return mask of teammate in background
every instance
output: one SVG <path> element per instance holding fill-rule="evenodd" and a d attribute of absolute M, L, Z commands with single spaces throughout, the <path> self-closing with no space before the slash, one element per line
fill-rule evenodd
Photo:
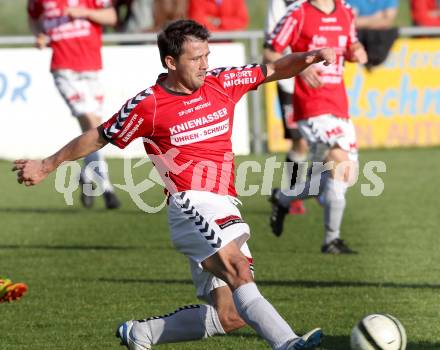
<path fill-rule="evenodd" d="M 291 150 L 286 155 L 283 179 L 287 180 L 283 185 L 283 189 L 289 189 L 294 187 L 298 174 L 300 178 L 306 176 L 306 170 L 303 175 L 298 173 L 300 163 L 306 162 L 308 148 L 307 143 L 299 131 L 298 126 L 293 117 L 293 92 L 294 82 L 293 79 L 283 80 L 277 82 L 277 92 L 279 101 L 281 108 L 282 119 L 284 131 L 284 138 L 291 140 L 292 144 Z M 265 36 L 268 37 L 275 28 L 276 25 L 286 13 L 287 7 L 298 0 L 269 0 L 265 28 Z M 294 214 L 305 214 L 305 208 L 302 200 L 295 200 L 290 203 L 289 213 Z M 287 49 L 283 54 L 289 53 L 291 49 Z"/>
<path fill-rule="evenodd" d="M 123 32 L 135 33 L 146 32 L 153 32 L 158 31 L 170 22 L 179 19 L 183 19 L 187 17 L 187 0 L 113 0 L 113 3 L 118 15 L 118 23 L 117 30 Z"/>
<path fill-rule="evenodd" d="M 356 16 L 355 23 L 356 29 L 382 29 L 391 28 L 394 24 L 399 4 L 399 0 L 371 0 L 367 1 L 363 0 L 346 0 L 349 5 L 352 6 Z"/>
<path fill-rule="evenodd" d="M 113 5 L 117 14 L 117 22 L 116 29 L 118 32 L 133 33 L 150 32 L 154 31 L 155 26 L 153 12 L 153 6 L 154 0 L 113 0 Z"/>
<path fill-rule="evenodd" d="M 411 14 L 414 24 L 418 26 L 440 26 L 440 0 L 411 0 Z"/>
<path fill-rule="evenodd" d="M 104 93 L 99 78 L 99 72 L 102 68 L 101 51 L 101 43 L 102 25 L 116 25 L 116 14 L 110 0 L 56 0 L 52 1 L 38 0 L 28 0 L 28 7 L 29 23 L 32 31 L 36 37 L 36 45 L 40 50 L 49 44 L 53 51 L 50 69 L 56 86 L 72 113 L 77 119 L 83 132 L 96 128 L 101 122 Z M 89 194 L 90 187 L 94 181 L 103 192 L 106 208 L 113 209 L 120 207 L 120 203 L 115 194 L 108 175 L 108 166 L 100 152 L 93 152 L 85 158 L 80 177 L 82 204 L 87 208 L 93 207 L 94 197 Z"/>
<path fill-rule="evenodd" d="M 273 62 L 280 58 L 283 51 L 289 46 L 293 52 L 305 51 L 327 47 L 335 48 L 337 56 L 337 64 L 332 66 L 314 65 L 301 72 L 296 78 L 293 96 L 294 118 L 298 123 L 301 133 L 308 143 L 310 160 L 314 162 L 332 162 L 333 166 L 331 171 L 325 171 L 321 174 L 316 174 L 316 163 L 312 169 L 312 173 L 305 183 L 297 183 L 297 191 L 286 192 L 279 189 L 273 189 L 271 197 L 272 211 L 270 222 L 273 233 L 278 236 L 282 234 L 284 219 L 292 200 L 323 196 L 324 218 L 324 239 L 321 251 L 327 254 L 354 253 L 340 238 L 340 228 L 346 203 L 345 196 L 351 168 L 357 166 L 357 151 L 355 130 L 348 114 L 348 101 L 343 79 L 344 59 L 364 64 L 368 59 L 362 46 L 357 40 L 354 24 L 354 16 L 350 8 L 346 6 L 344 0 L 299 0 L 289 7 L 286 13 L 266 42 L 265 57 L 267 61 Z M 319 184 L 319 190 L 315 190 L 315 184 Z"/>
<path fill-rule="evenodd" d="M 246 0 L 189 0 L 189 8 L 188 16 L 189 18 L 198 22 L 205 26 L 209 31 L 223 31 L 246 30 L 249 21 Z"/>
<path fill-rule="evenodd" d="M 154 0 L 154 11 L 155 27 L 156 31 L 160 31 L 168 24 L 172 22 L 180 19 L 184 19 L 188 17 L 188 0 Z"/>
<path fill-rule="evenodd" d="M 37 184 L 64 161 L 78 159 L 105 146 L 109 141 L 122 149 L 136 138 L 143 137 L 146 152 L 152 160 L 166 185 L 168 193 L 168 217 L 173 245 L 189 259 L 194 283 L 199 297 L 208 304 L 185 306 L 168 315 L 137 321 L 128 321 L 119 326 L 116 334 L 129 349 L 145 350 L 156 344 L 195 340 L 230 332 L 248 324 L 276 350 L 310 349 L 318 346 L 321 340 L 321 329 L 316 329 L 301 337 L 297 336 L 287 323 L 260 293 L 254 281 L 252 271 L 252 259 L 246 243 L 250 236 L 249 226 L 243 220 L 238 209 L 233 174 L 234 164 L 231 140 L 235 105 L 244 94 L 264 83 L 292 77 L 312 64 L 322 62 L 326 65 L 335 63 L 335 51 L 327 48 L 288 55 L 273 63 L 265 65 L 252 64 L 241 67 L 218 68 L 208 72 L 209 34 L 206 28 L 191 20 L 181 20 L 171 24 L 157 37 L 162 65 L 168 70 L 159 76 L 156 84 L 129 100 L 110 120 L 76 138 L 53 155 L 41 161 L 31 160 L 16 160 L 14 168 L 17 172 L 18 182 L 29 186 Z"/>
<path fill-rule="evenodd" d="M 358 38 L 366 50 L 368 57 L 368 61 L 366 65 L 367 70 L 382 64 L 386 59 L 395 41 L 398 37 L 398 29 L 394 24 L 398 12 L 399 0 L 346 0 L 349 5 L 353 7 L 354 12 L 356 16 L 355 23 L 358 34 Z"/>
<path fill-rule="evenodd" d="M 14 283 L 9 279 L 5 277 L 0 276 L 0 303 L 5 302 L 9 302 L 20 299 L 27 291 L 28 290 L 28 286 L 26 284 L 22 283 Z"/>

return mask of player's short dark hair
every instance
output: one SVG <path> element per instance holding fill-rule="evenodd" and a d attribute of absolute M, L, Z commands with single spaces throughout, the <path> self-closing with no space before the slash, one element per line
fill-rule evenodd
<path fill-rule="evenodd" d="M 160 54 L 161 61 L 164 68 L 167 68 L 165 61 L 165 56 L 171 56 L 177 60 L 182 53 L 184 42 L 190 37 L 203 41 L 209 40 L 210 35 L 209 31 L 202 25 L 192 20 L 178 20 L 171 23 L 162 30 L 158 35 L 157 41 Z"/>

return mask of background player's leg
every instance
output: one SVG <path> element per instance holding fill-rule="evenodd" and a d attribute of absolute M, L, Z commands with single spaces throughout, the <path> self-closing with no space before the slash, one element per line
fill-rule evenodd
<path fill-rule="evenodd" d="M 308 149 L 306 140 L 301 137 L 294 138 L 292 135 L 292 149 L 287 153 L 283 173 L 283 178 L 282 189 L 288 190 L 294 188 L 296 183 L 302 183 L 306 181 L 307 171 L 305 166 L 307 159 L 307 151 Z M 302 201 L 298 199 L 291 202 L 289 212 L 292 214 L 303 214 L 306 212 Z M 296 129 L 298 133 L 300 132 Z"/>
<path fill-rule="evenodd" d="M 306 176 L 306 173 L 298 175 L 299 163 L 307 160 L 307 152 L 308 148 L 306 140 L 304 140 L 293 119 L 293 96 L 289 88 L 293 88 L 293 85 L 288 87 L 278 82 L 277 87 L 278 96 L 281 107 L 283 127 L 284 131 L 284 138 L 292 142 L 292 149 L 286 154 L 285 165 L 283 171 L 283 178 L 282 189 L 289 189 L 294 187 L 297 181 L 305 181 L 301 178 Z M 290 208 L 289 212 L 294 215 L 297 214 L 305 214 L 305 209 L 302 200 L 295 200 L 290 203 Z"/>
<path fill-rule="evenodd" d="M 324 193 L 324 239 L 322 249 L 322 253 L 353 253 L 354 251 L 347 247 L 344 242 L 340 239 L 340 229 L 344 213 L 346 202 L 345 196 L 347 188 L 347 183 L 350 181 L 351 167 L 355 165 L 349 161 L 349 157 L 347 152 L 338 147 L 330 149 L 328 156 L 328 161 L 334 162 L 335 166 L 331 172 L 331 176 L 325 184 Z"/>
<path fill-rule="evenodd" d="M 100 125 L 102 120 L 98 115 L 102 109 L 103 95 L 102 89 L 97 72 L 88 72 L 80 73 L 69 70 L 61 70 L 53 72 L 54 82 L 59 92 L 65 101 L 71 112 L 77 119 L 83 132 L 87 131 Z M 115 194 L 108 175 L 108 167 L 100 152 L 95 152 L 84 158 L 84 165 L 80 176 L 81 194 L 81 201 L 84 206 L 89 208 L 93 205 L 94 197 L 86 194 L 82 185 L 90 185 L 94 180 L 103 190 L 105 203 L 107 208 L 111 209 L 120 207 L 120 203 Z M 88 165 L 95 161 L 96 166 L 92 170 Z"/>
<path fill-rule="evenodd" d="M 81 184 L 89 184 L 94 181 L 102 188 L 104 192 L 103 194 L 105 202 L 107 208 L 112 209 L 117 208 L 121 205 L 114 192 L 113 187 L 109 179 L 108 166 L 100 151 L 98 151 L 88 155 L 88 156 L 84 158 L 84 165 L 81 172 Z M 93 113 L 87 113 L 78 118 L 79 123 L 83 132 L 87 131 L 100 125 L 101 123 L 101 118 Z M 93 197 L 83 195 L 82 198 L 83 203 L 86 207 L 90 207 L 92 204 Z"/>

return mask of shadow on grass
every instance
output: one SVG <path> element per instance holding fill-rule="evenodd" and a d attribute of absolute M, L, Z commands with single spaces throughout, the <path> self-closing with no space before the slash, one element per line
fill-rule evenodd
<path fill-rule="evenodd" d="M 86 213 L 109 213 L 122 215 L 145 214 L 142 210 L 136 208 L 130 209 L 125 209 L 109 210 L 103 207 L 99 208 L 93 208 L 89 209 L 76 207 L 66 207 L 68 206 L 60 208 L 28 208 L 24 207 L 20 208 L 0 208 L 0 213 L 21 214 L 51 214 L 49 215 L 58 214 L 63 214 L 76 215 L 80 214 L 83 215 Z"/>
<path fill-rule="evenodd" d="M 177 285 L 192 285 L 194 281 L 187 279 L 189 280 L 185 280 L 163 279 L 137 279 L 117 278 L 99 278 L 98 280 L 99 282 L 116 283 L 128 284 L 132 283 L 139 284 L 156 284 Z"/>
<path fill-rule="evenodd" d="M 257 280 L 257 284 L 260 286 L 280 286 L 300 288 L 332 288 L 336 287 L 345 288 L 360 287 L 389 288 L 432 289 L 440 289 L 440 284 L 429 284 L 403 283 L 381 282 L 343 281 L 307 281 L 303 280 L 289 281 L 279 281 Z M 188 279 L 183 280 L 173 279 L 124 279 L 102 278 L 98 280 L 102 282 L 119 283 L 134 283 L 157 284 L 179 284 L 184 285 L 194 283 Z"/>
<path fill-rule="evenodd" d="M 345 336 L 324 336 L 322 344 L 320 350 L 350 350 L 350 339 L 349 335 Z M 440 349 L 440 344 L 438 343 L 433 344 L 422 342 L 421 343 L 409 342 L 407 345 L 407 350 L 436 350 Z"/>
<path fill-rule="evenodd" d="M 42 214 L 77 214 L 83 211 L 79 208 L 72 208 L 68 207 L 62 208 L 30 208 L 23 207 L 19 208 L 0 208 L 0 213 L 23 214 L 29 213 L 30 214 L 35 214 L 33 213 Z"/>
<path fill-rule="evenodd" d="M 303 280 L 281 281 L 257 280 L 257 284 L 261 286 L 282 286 L 291 287 L 310 288 L 314 288 L 355 287 L 363 287 L 386 288 L 393 288 L 426 289 L 440 289 L 440 284 L 418 283 L 405 283 L 383 282 L 354 281 L 311 281 Z"/>
<path fill-rule="evenodd" d="M 0 245 L 0 250 L 5 249 L 31 249 L 54 250 L 73 250 L 71 251 L 78 250 L 85 250 L 83 251 L 91 250 L 112 251 L 137 250 L 144 249 L 143 247 L 117 246 L 91 245 L 43 245 Z"/>
<path fill-rule="evenodd" d="M 321 346 L 317 349 L 322 350 L 350 350 L 350 336 L 326 336 L 325 334 Z M 427 343 L 422 342 L 422 343 L 409 342 L 407 345 L 407 350 L 436 350 L 440 349 L 440 344 L 438 343 L 433 344 Z M 257 334 L 252 332 L 252 330 L 249 331 L 245 330 L 234 332 L 227 335 L 227 337 L 242 338 L 248 339 L 255 338 L 260 338 Z"/>

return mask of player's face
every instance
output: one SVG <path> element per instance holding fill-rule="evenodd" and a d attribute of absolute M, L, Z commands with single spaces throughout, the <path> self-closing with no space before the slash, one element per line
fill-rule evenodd
<path fill-rule="evenodd" d="M 208 68 L 208 56 L 210 52 L 209 49 L 208 42 L 194 39 L 184 41 L 182 53 L 176 62 L 176 72 L 179 78 L 179 82 L 187 88 L 192 91 L 196 90 L 203 85 Z"/>

